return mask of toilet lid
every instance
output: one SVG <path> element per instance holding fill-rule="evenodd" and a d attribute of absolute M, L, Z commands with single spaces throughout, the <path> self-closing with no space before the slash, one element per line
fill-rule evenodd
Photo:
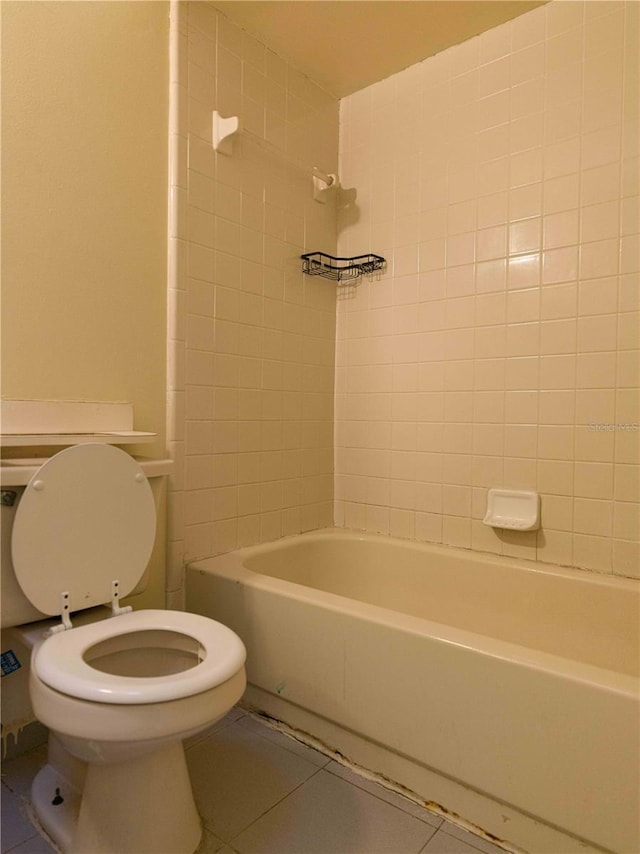
<path fill-rule="evenodd" d="M 12 556 L 16 577 L 25 595 L 38 610 L 47 615 L 61 614 L 61 593 L 69 591 L 69 609 L 75 611 L 110 602 L 112 581 L 117 579 L 121 598 L 132 591 L 145 570 L 154 544 L 156 524 L 155 505 L 151 489 L 142 469 L 130 455 L 111 445 L 89 443 L 68 448 L 51 457 L 38 469 L 25 489 L 16 511 L 12 533 Z"/>

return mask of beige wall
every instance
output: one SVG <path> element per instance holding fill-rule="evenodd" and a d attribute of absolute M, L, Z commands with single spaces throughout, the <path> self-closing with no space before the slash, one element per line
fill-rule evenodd
<path fill-rule="evenodd" d="M 171 453 L 177 464 L 170 497 L 170 590 L 180 594 L 183 561 L 331 524 L 333 493 L 333 415 L 336 284 L 302 275 L 299 255 L 306 250 L 335 251 L 336 206 L 312 200 L 312 165 L 334 173 L 338 155 L 338 102 L 218 12 L 211 3 L 179 3 L 178 20 L 172 22 L 172 201 L 170 254 L 172 271 L 169 311 Z M 212 148 L 211 121 L 213 108 L 225 115 L 239 115 L 246 131 L 233 144 L 233 155 L 216 154 Z"/>
<path fill-rule="evenodd" d="M 125 400 L 134 403 L 137 428 L 159 432 L 158 443 L 140 450 L 150 456 L 164 452 L 165 410 L 167 130 L 168 96 L 168 4 L 163 2 L 13 2 L 2 4 L 2 220 L 3 397 L 15 398 Z"/>
<path fill-rule="evenodd" d="M 384 279 L 360 284 L 351 298 L 338 302 L 336 521 L 345 526 L 629 575 L 639 574 L 639 495 L 638 324 L 638 7 L 637 3 L 554 2 L 344 99 L 341 110 L 341 175 L 343 186 L 357 190 L 356 205 L 343 211 L 339 223 L 339 255 L 373 251 L 390 259 Z M 536 534 L 501 533 L 482 525 L 488 487 L 538 489 L 542 496 L 542 530 Z"/>

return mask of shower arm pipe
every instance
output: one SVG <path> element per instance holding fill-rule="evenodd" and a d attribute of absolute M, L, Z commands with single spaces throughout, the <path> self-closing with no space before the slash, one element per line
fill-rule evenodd
<path fill-rule="evenodd" d="M 335 181 L 335 176 L 327 174 L 318 168 L 314 166 L 312 169 L 313 176 L 317 178 L 324 183 L 329 187 L 333 185 Z"/>

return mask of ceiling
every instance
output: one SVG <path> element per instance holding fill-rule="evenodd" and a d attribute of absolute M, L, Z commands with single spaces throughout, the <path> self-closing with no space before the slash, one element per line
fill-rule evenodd
<path fill-rule="evenodd" d="M 336 97 L 343 97 L 461 42 L 543 4 L 546 0 L 219 0 L 215 4 L 224 14 L 267 44 L 270 48 Z"/>

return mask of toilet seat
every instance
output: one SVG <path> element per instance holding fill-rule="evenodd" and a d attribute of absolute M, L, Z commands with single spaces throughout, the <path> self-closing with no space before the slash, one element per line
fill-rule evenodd
<path fill-rule="evenodd" d="M 136 704 L 159 703 L 182 698 L 203 692 L 228 680 L 242 668 L 246 657 L 244 645 L 235 633 L 220 623 L 199 615 L 177 611 L 144 610 L 120 615 L 49 636 L 35 653 L 33 666 L 37 675 L 46 685 L 68 696 L 104 704 Z M 98 643 L 127 633 L 164 630 L 182 634 L 196 641 L 203 648 L 203 658 L 196 666 L 170 676 L 150 677 L 136 677 L 118 676 L 97 670 L 84 660 L 84 653 Z"/>

